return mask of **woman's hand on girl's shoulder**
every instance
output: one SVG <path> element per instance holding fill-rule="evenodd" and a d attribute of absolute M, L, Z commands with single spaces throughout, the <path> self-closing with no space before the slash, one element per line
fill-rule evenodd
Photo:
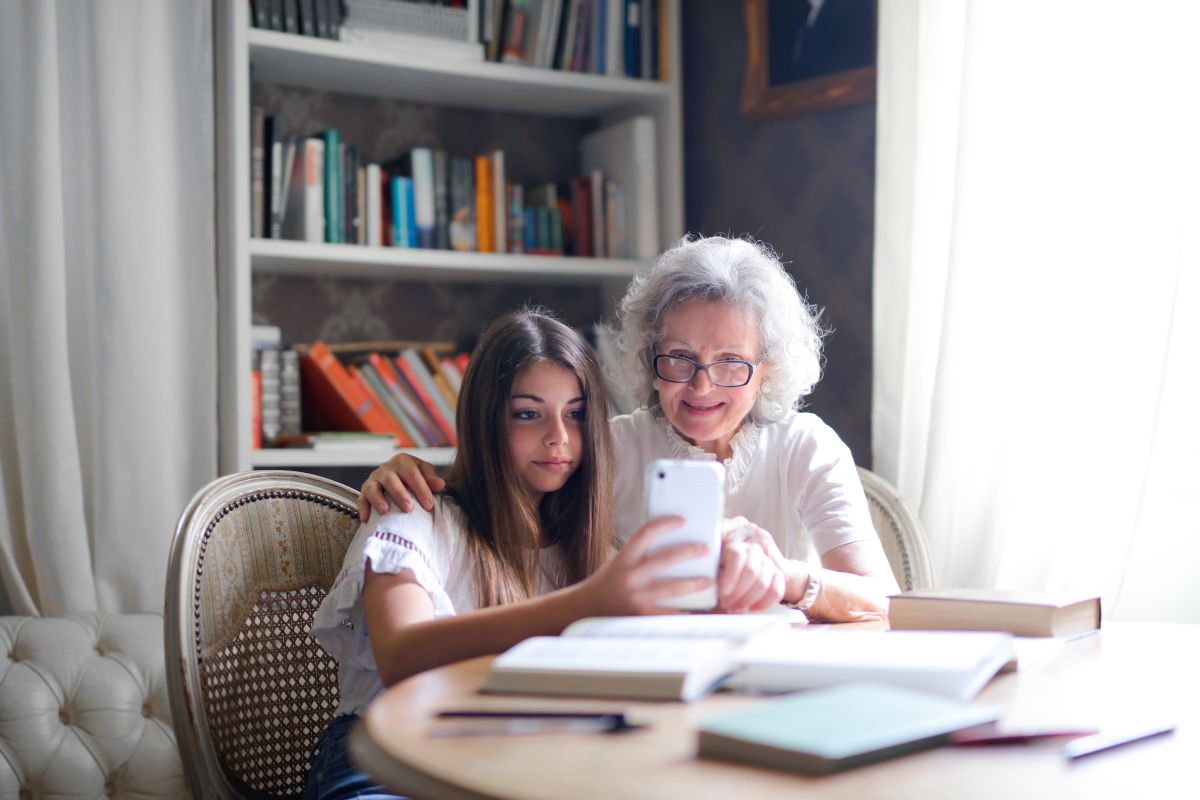
<path fill-rule="evenodd" d="M 704 544 L 687 543 L 651 551 L 654 543 L 660 536 L 683 525 L 681 517 L 664 517 L 649 521 L 639 529 L 613 558 L 591 576 L 576 586 L 581 601 L 580 616 L 615 616 L 678 613 L 659 605 L 659 601 L 708 588 L 714 583 L 710 578 L 664 578 L 659 576 L 666 567 L 702 556 L 709 550 Z"/>
<path fill-rule="evenodd" d="M 387 513 L 389 509 L 389 497 L 399 510 L 406 513 L 412 510 L 414 498 L 419 505 L 428 511 L 433 509 L 433 494 L 445 490 L 445 482 L 438 474 L 434 465 L 402 452 L 375 469 L 363 484 L 357 505 L 360 521 L 367 522 L 373 510 L 381 514 Z"/>

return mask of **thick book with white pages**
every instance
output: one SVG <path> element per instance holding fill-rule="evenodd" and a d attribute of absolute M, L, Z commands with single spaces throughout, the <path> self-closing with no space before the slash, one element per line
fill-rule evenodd
<path fill-rule="evenodd" d="M 494 659 L 483 691 L 501 693 L 586 696 L 692 701 L 715 689 L 734 669 L 737 649 L 746 642 L 790 631 L 789 617 L 771 614 L 753 615 L 670 615 L 635 617 L 591 618 L 575 622 L 558 637 L 532 637 Z"/>
<path fill-rule="evenodd" d="M 747 643 L 737 654 L 738 669 L 725 685 L 730 688 L 767 693 L 791 692 L 864 681 L 930 692 L 958 700 L 971 700 L 996 673 L 1016 665 L 1016 653 L 1012 636 L 1006 633 L 833 630 L 794 630 Z"/>

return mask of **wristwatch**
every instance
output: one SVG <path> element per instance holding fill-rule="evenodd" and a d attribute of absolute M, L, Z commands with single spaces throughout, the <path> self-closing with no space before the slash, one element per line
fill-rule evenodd
<path fill-rule="evenodd" d="M 815 603 L 821 587 L 821 583 L 815 568 L 810 568 L 807 584 L 804 592 L 802 596 L 793 606 L 808 615 L 811 609 Z"/>

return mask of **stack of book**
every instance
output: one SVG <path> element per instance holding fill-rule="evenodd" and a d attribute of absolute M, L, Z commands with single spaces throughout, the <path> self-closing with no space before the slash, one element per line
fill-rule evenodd
<path fill-rule="evenodd" d="M 252 446 L 256 449 L 277 444 L 281 437 L 297 434 L 301 429 L 301 410 L 300 379 L 298 353 L 282 345 L 281 331 L 277 326 L 255 325 L 252 329 Z"/>
<path fill-rule="evenodd" d="M 465 353 L 456 353 L 449 343 L 373 342 L 331 346 L 318 342 L 300 347 L 305 430 L 313 431 L 364 432 L 389 435 L 399 447 L 456 447 L 455 418 L 458 395 L 469 356 Z"/>

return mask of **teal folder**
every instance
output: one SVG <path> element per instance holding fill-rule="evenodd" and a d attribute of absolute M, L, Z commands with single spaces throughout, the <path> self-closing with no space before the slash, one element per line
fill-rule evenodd
<path fill-rule="evenodd" d="M 922 692 L 881 685 L 862 683 L 800 693 L 761 702 L 746 710 L 705 720 L 699 728 L 699 756 L 817 774 L 826 773 L 885 759 L 942 744 L 954 732 L 997 720 L 999 712 L 995 707 L 969 704 Z"/>

